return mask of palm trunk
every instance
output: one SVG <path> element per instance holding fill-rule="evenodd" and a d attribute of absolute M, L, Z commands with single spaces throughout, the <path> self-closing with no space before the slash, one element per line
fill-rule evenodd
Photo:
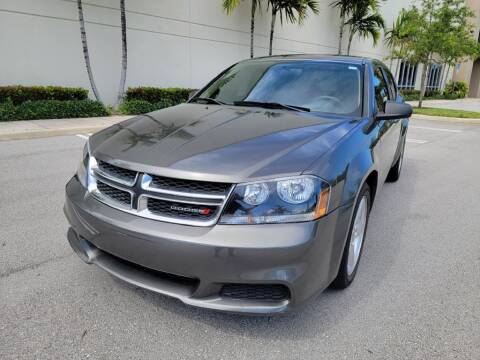
<path fill-rule="evenodd" d="M 398 73 L 400 65 L 400 64 L 402 60 L 403 59 L 399 58 L 397 60 L 395 72 L 395 78 L 397 82 L 398 80 Z"/>
<path fill-rule="evenodd" d="M 349 39 L 347 51 L 347 55 L 350 55 L 351 45 L 353 39 L 354 33 L 350 28 L 350 30 Z"/>
<path fill-rule="evenodd" d="M 443 82 L 442 80 L 441 92 L 443 95 L 445 87 L 447 83 L 448 75 L 450 71 L 450 64 L 448 64 L 448 65 L 445 72 Z"/>
<path fill-rule="evenodd" d="M 341 55 L 342 53 L 342 43 L 344 31 L 345 25 L 345 16 L 344 12 L 341 16 L 340 23 L 339 40 L 338 51 L 338 55 Z"/>
<path fill-rule="evenodd" d="M 426 89 L 426 81 L 428 66 L 427 64 L 423 64 L 421 79 L 421 85 L 419 99 L 418 107 L 420 108 L 422 107 L 423 99 Z"/>
<path fill-rule="evenodd" d="M 127 67 L 127 48 L 126 25 L 125 2 L 125 0 L 120 0 L 120 8 L 121 22 L 122 44 L 122 62 L 121 75 L 117 98 L 116 107 L 120 104 L 123 98 L 126 79 Z"/>
<path fill-rule="evenodd" d="M 251 18 L 250 45 L 250 58 L 253 58 L 254 56 L 254 38 L 255 22 L 256 2 L 256 0 L 250 0 L 252 1 L 251 8 Z"/>
<path fill-rule="evenodd" d="M 91 68 L 89 53 L 86 33 L 84 20 L 82 2 L 81 0 L 77 0 L 78 11 L 81 36 L 84 58 L 87 72 L 91 88 L 95 97 L 97 101 L 102 102 L 98 91 L 96 87 L 93 75 Z"/>
<path fill-rule="evenodd" d="M 272 10 L 271 27 L 270 32 L 269 51 L 269 55 L 271 56 L 273 52 L 273 40 L 274 32 L 276 17 L 276 11 L 277 10 L 273 9 Z"/>
<path fill-rule="evenodd" d="M 441 94 L 442 90 L 443 80 L 446 68 L 446 63 L 444 63 L 441 68 L 439 76 L 439 82 L 438 89 Z"/>
<path fill-rule="evenodd" d="M 398 82 L 398 73 L 400 64 L 402 59 L 400 58 L 398 58 L 397 61 L 395 73 L 395 78 Z M 403 44 L 400 48 L 400 54 L 402 54 L 403 50 Z"/>

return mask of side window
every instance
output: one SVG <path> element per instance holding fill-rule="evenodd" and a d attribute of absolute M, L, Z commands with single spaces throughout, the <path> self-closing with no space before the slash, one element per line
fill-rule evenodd
<path fill-rule="evenodd" d="M 378 110 L 382 112 L 385 110 L 384 105 L 385 101 L 389 100 L 389 93 L 388 86 L 386 82 L 382 72 L 380 68 L 374 65 L 374 78 L 373 78 L 375 93 L 375 97 L 377 105 Z"/>
<path fill-rule="evenodd" d="M 391 96 L 392 96 L 391 100 L 396 100 L 397 96 L 397 91 L 396 87 L 395 82 L 391 73 L 388 69 L 384 68 L 383 67 L 383 71 L 386 77 L 388 86 L 390 91 Z"/>

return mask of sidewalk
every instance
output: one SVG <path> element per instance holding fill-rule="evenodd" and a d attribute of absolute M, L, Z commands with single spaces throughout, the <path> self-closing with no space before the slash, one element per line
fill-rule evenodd
<path fill-rule="evenodd" d="M 7 140 L 26 139 L 85 133 L 91 133 L 99 131 L 107 127 L 125 120 L 133 116 L 110 116 L 108 117 L 82 118 L 66 119 L 31 120 L 27 121 L 18 121 L 0 122 L 0 140 Z"/>
<path fill-rule="evenodd" d="M 439 122 L 443 122 L 460 123 L 470 125 L 480 125 L 480 119 L 466 118 L 443 117 L 418 114 L 413 114 L 411 118 L 411 120 L 425 120 Z"/>
<path fill-rule="evenodd" d="M 425 107 L 440 108 L 457 110 L 472 111 L 480 112 L 480 98 L 465 98 L 463 99 L 449 100 L 445 99 L 429 100 L 423 100 L 423 106 Z M 418 101 L 409 101 L 406 102 L 413 106 L 418 106 Z"/>
<path fill-rule="evenodd" d="M 133 116 L 111 116 L 107 117 L 84 118 L 64 119 L 35 120 L 23 121 L 0 122 L 0 141 L 5 140 L 11 140 L 40 138 L 56 136 L 93 133 L 132 117 Z M 445 122 L 451 122 L 480 125 L 480 119 L 452 118 L 414 114 L 411 119 L 426 120 Z"/>

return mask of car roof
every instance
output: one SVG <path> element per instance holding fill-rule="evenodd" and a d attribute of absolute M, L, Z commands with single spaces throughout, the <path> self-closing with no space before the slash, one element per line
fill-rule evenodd
<path fill-rule="evenodd" d="M 363 64 L 372 61 L 372 59 L 363 57 L 340 55 L 316 54 L 286 54 L 284 55 L 279 55 L 260 57 L 249 60 L 249 61 L 276 60 L 280 61 L 287 60 L 316 60 L 327 61 L 342 62 L 352 64 Z"/>

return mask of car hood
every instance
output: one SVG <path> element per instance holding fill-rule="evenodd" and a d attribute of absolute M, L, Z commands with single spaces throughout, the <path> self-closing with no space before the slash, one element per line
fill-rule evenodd
<path fill-rule="evenodd" d="M 276 176 L 286 176 L 300 174 L 319 157 L 330 149 L 354 126 L 355 121 L 321 117 L 316 114 L 241 107 L 192 104 L 185 104 L 133 118 L 101 131 L 90 138 L 90 150 L 93 156 L 127 168 L 159 175 L 191 179 L 230 182 L 239 182 Z"/>

